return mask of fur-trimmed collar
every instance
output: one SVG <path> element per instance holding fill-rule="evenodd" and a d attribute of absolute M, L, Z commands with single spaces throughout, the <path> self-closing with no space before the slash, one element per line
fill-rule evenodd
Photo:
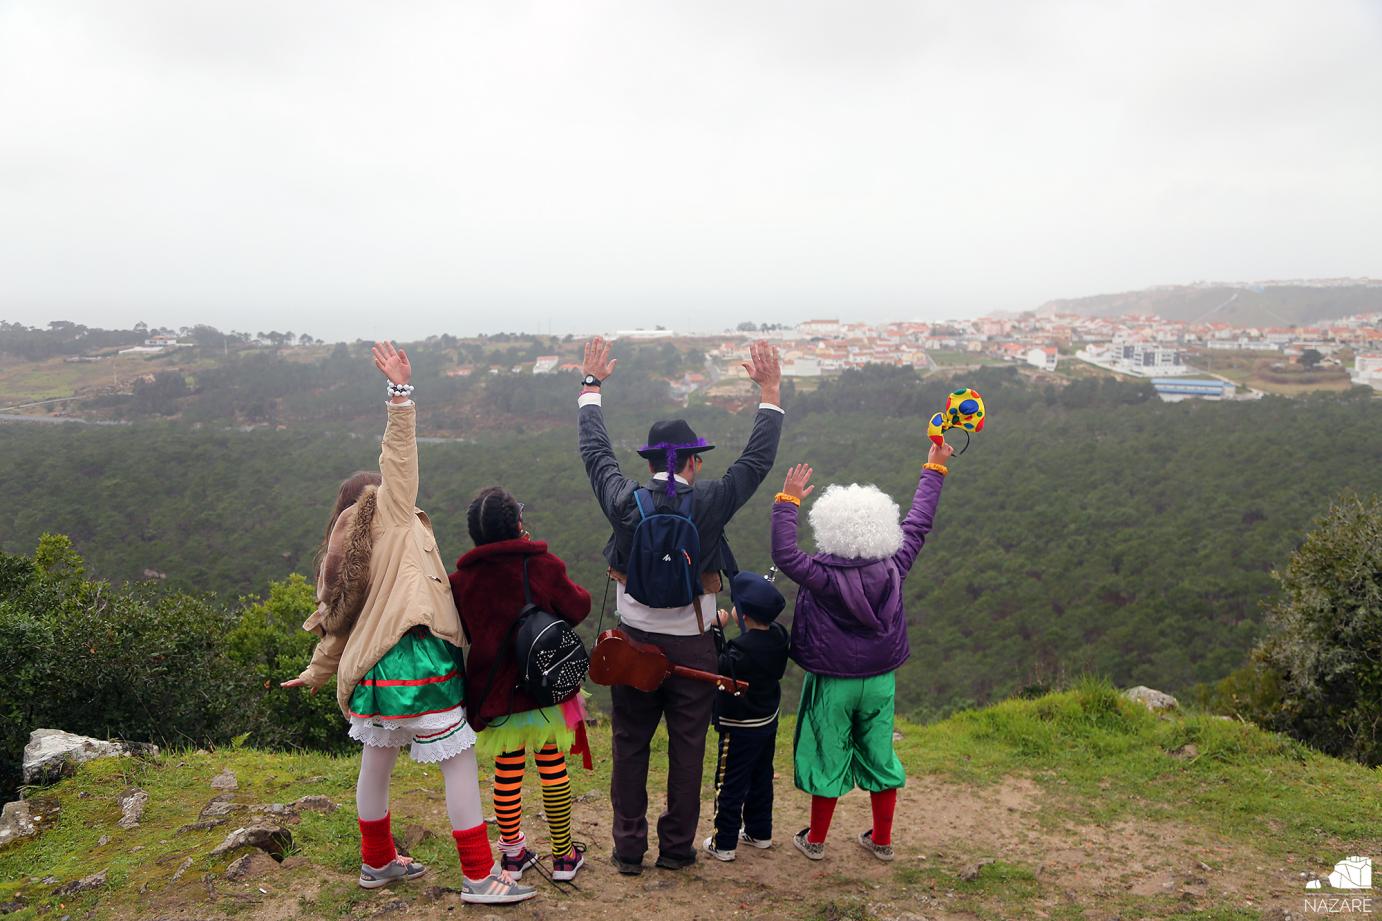
<path fill-rule="evenodd" d="M 322 627 L 326 633 L 336 635 L 348 634 L 353 628 L 369 592 L 369 577 L 372 548 L 371 526 L 377 504 L 377 487 L 372 485 L 365 488 L 353 508 L 354 518 L 350 525 L 343 550 L 344 558 L 337 577 L 329 588 L 325 600 L 327 608 L 322 618 Z"/>

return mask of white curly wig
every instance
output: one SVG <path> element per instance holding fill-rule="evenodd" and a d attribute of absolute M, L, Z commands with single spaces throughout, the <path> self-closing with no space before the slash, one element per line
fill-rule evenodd
<path fill-rule="evenodd" d="M 899 519 L 901 509 L 893 499 L 874 485 L 861 485 L 856 483 L 846 486 L 831 484 L 810 508 L 809 517 L 818 550 L 847 559 L 869 559 L 890 557 L 902 547 L 903 537 Z"/>

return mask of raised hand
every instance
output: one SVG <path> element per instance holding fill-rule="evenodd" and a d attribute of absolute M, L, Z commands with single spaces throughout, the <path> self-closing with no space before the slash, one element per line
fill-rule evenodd
<path fill-rule="evenodd" d="M 750 345 L 750 361 L 742 363 L 749 376 L 765 393 L 778 391 L 781 380 L 781 366 L 779 350 L 765 340 L 757 340 Z"/>
<path fill-rule="evenodd" d="M 610 344 L 600 337 L 595 337 L 585 344 L 582 368 L 584 374 L 591 375 L 601 381 L 607 379 L 613 372 L 617 363 L 618 359 L 610 359 Z"/>
<path fill-rule="evenodd" d="M 813 474 L 813 468 L 806 464 L 799 464 L 789 468 L 785 481 L 782 492 L 799 500 L 807 497 L 814 491 L 815 485 L 807 486 Z"/>
<path fill-rule="evenodd" d="M 928 463 L 933 463 L 946 467 L 954 452 L 953 447 L 947 443 L 943 443 L 938 445 L 933 442 L 928 453 Z"/>
<path fill-rule="evenodd" d="M 386 340 L 375 344 L 372 349 L 373 358 L 377 368 L 392 382 L 396 384 L 406 384 L 410 383 L 412 371 L 408 356 L 400 349 L 396 349 L 391 342 Z"/>

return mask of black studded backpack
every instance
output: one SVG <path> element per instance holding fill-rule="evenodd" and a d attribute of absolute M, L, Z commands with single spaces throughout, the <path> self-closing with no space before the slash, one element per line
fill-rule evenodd
<path fill-rule="evenodd" d="M 533 603 L 528 573 L 528 563 L 531 557 L 525 557 L 523 564 L 524 607 L 510 628 L 501 649 L 508 645 L 512 648 L 518 667 L 518 680 L 510 692 L 521 690 L 542 707 L 551 706 L 565 701 L 580 691 L 589 669 L 589 655 L 582 642 L 569 624 Z M 488 697 L 502 656 L 495 656 L 482 700 Z"/>

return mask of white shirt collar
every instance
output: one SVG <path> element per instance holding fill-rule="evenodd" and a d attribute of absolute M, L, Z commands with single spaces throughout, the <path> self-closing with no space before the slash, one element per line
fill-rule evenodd
<path fill-rule="evenodd" d="M 666 481 L 668 473 L 664 472 L 653 474 L 652 479 L 656 481 Z M 690 485 L 688 481 L 677 474 L 675 477 L 676 482 L 681 485 Z"/>

